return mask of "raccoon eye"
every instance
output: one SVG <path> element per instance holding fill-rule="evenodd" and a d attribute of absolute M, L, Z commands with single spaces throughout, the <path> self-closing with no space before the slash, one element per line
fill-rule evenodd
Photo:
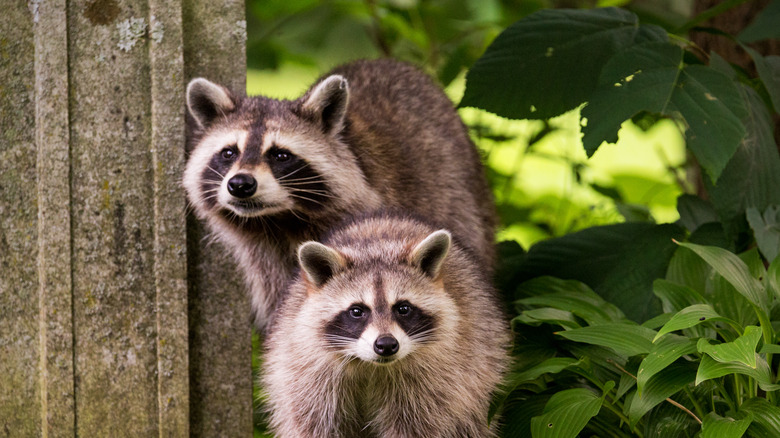
<path fill-rule="evenodd" d="M 292 156 L 292 154 L 288 152 L 281 150 L 273 153 L 273 159 L 279 162 L 284 162 L 290 160 Z"/>
<path fill-rule="evenodd" d="M 399 315 L 403 316 L 408 315 L 411 311 L 412 309 L 410 305 L 406 304 L 401 304 L 396 307 L 396 311 Z"/>
<path fill-rule="evenodd" d="M 351 307 L 348 311 L 349 314 L 352 318 L 359 319 L 365 316 L 365 312 L 362 308 L 355 306 L 356 307 Z"/>
<path fill-rule="evenodd" d="M 222 158 L 227 160 L 231 160 L 235 158 L 236 153 L 233 147 L 229 147 L 222 150 L 221 153 Z"/>

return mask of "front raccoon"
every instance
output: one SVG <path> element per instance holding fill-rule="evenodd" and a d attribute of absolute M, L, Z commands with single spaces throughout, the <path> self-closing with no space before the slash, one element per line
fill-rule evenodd
<path fill-rule="evenodd" d="M 199 217 L 231 248 L 246 276 L 258 327 L 263 326 L 279 300 L 284 285 L 291 279 L 295 268 L 295 248 L 304 241 L 317 238 L 346 215 L 383 207 L 404 208 L 451 230 L 478 258 L 484 270 L 492 270 L 494 215 L 491 195 L 483 175 L 479 157 L 450 101 L 428 77 L 408 65 L 388 60 L 358 62 L 338 68 L 295 101 L 281 101 L 260 97 L 240 97 L 204 79 L 195 79 L 188 85 L 187 100 L 191 118 L 190 152 L 183 181 L 190 203 Z"/>
<path fill-rule="evenodd" d="M 267 339 L 263 381 L 270 407 L 272 428 L 281 437 L 493 437 L 495 431 L 487 427 L 487 416 L 490 399 L 507 365 L 508 328 L 493 291 L 478 263 L 451 241 L 450 234 L 404 216 L 379 214 L 359 218 L 333 234 L 323 243 L 305 242 L 298 251 L 302 270 L 281 307 Z"/>

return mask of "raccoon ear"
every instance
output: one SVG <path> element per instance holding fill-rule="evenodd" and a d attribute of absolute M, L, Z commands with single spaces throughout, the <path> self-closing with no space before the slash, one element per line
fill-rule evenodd
<path fill-rule="evenodd" d="M 308 280 L 317 287 L 321 287 L 324 283 L 346 266 L 346 261 L 343 256 L 333 249 L 318 242 L 310 241 L 302 244 L 298 250 L 298 258 L 300 265 Z"/>
<path fill-rule="evenodd" d="M 410 256 L 410 262 L 415 266 L 422 270 L 426 275 L 433 279 L 438 278 L 442 264 L 448 253 L 451 245 L 451 236 L 449 232 L 445 230 L 439 230 L 432 233 L 428 236 L 413 249 Z"/>
<path fill-rule="evenodd" d="M 195 78 L 188 84 L 186 92 L 187 107 L 194 120 L 202 127 L 207 127 L 218 117 L 235 110 L 235 102 L 230 92 L 225 88 L 203 78 Z"/>
<path fill-rule="evenodd" d="M 347 80 L 343 76 L 337 75 L 331 75 L 313 88 L 303 104 L 303 110 L 314 113 L 320 119 L 323 126 L 323 131 L 327 134 L 333 135 L 338 133 L 342 130 L 349 98 L 349 92 Z"/>

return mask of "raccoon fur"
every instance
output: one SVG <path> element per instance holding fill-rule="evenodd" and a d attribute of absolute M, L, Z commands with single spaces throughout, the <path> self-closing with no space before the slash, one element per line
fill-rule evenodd
<path fill-rule="evenodd" d="M 493 290 L 479 263 L 459 247 L 446 230 L 439 230 L 413 218 L 384 213 L 364 216 L 336 231 L 322 243 L 306 242 L 297 250 L 302 273 L 293 281 L 267 338 L 263 380 L 271 415 L 270 424 L 279 437 L 495 437 L 495 429 L 488 427 L 487 417 L 491 397 L 508 365 L 509 329 Z"/>
<path fill-rule="evenodd" d="M 494 211 L 491 194 L 484 177 L 478 152 L 448 98 L 426 75 L 411 66 L 391 60 L 359 61 L 338 68 L 314 84 L 301 98 L 292 101 L 242 96 L 200 77 L 191 81 L 186 91 L 190 118 L 189 154 L 182 182 L 193 210 L 232 251 L 245 274 L 258 327 L 263 328 L 279 300 L 285 284 L 291 279 L 296 265 L 295 250 L 303 241 L 315 239 L 345 216 L 384 207 L 406 209 L 449 229 L 477 256 L 483 270 L 490 271 L 493 263 Z"/>

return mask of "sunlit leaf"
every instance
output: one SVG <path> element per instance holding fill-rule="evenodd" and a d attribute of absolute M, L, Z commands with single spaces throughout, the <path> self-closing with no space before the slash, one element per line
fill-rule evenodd
<path fill-rule="evenodd" d="M 643 360 L 638 370 L 637 377 L 637 391 L 641 395 L 644 387 L 650 378 L 671 364 L 684 355 L 691 354 L 696 352 L 696 341 L 688 338 L 674 335 L 668 335 L 654 343 L 651 351 Z"/>
<path fill-rule="evenodd" d="M 631 45 L 648 41 L 666 41 L 667 35 L 660 27 L 639 25 L 636 15 L 622 9 L 606 8 L 602 9 L 545 9 L 528 16 L 509 27 L 497 37 L 483 55 L 468 72 L 465 92 L 460 107 L 478 107 L 505 117 L 517 119 L 546 119 L 575 108 L 587 99 L 597 84 L 600 72 L 606 61 L 616 53 Z"/>
<path fill-rule="evenodd" d="M 656 332 L 652 330 L 633 324 L 623 323 L 609 323 L 600 325 L 584 327 L 556 333 L 567 339 L 580 342 L 608 347 L 614 350 L 619 354 L 628 357 L 640 354 L 647 354 L 652 348 L 652 339 Z"/>
<path fill-rule="evenodd" d="M 617 133 L 622 123 L 642 111 L 662 114 L 685 123 L 686 143 L 713 181 L 717 181 L 721 173 L 745 136 L 745 128 L 741 120 L 745 113 L 745 107 L 733 81 L 725 75 L 709 67 L 698 65 L 684 65 L 683 60 L 683 50 L 677 46 L 661 43 L 649 43 L 630 47 L 614 56 L 607 62 L 599 80 L 599 86 L 581 112 L 583 118 L 587 119 L 587 125 L 583 127 L 583 145 L 589 155 L 593 154 L 603 141 L 613 143 L 617 141 Z"/>
<path fill-rule="evenodd" d="M 697 385 L 706 380 L 717 378 L 730 374 L 742 374 L 755 379 L 758 383 L 760 388 L 766 391 L 776 391 L 780 388 L 780 384 L 776 384 L 772 382 L 772 374 L 768 365 L 764 359 L 756 353 L 756 368 L 752 368 L 742 363 L 736 362 L 718 362 L 707 355 L 703 355 L 697 373 L 695 383 Z"/>
<path fill-rule="evenodd" d="M 739 325 L 735 322 L 723 317 L 716 312 L 710 304 L 696 304 L 685 308 L 676 313 L 658 332 L 653 341 L 654 342 L 662 336 L 673 331 L 689 328 L 707 321 L 719 321 L 728 323 L 735 326 Z"/>
<path fill-rule="evenodd" d="M 701 438 L 741 438 L 752 422 L 752 419 L 748 418 L 737 420 L 730 418 L 725 418 L 718 416 L 715 412 L 710 412 L 702 421 L 702 431 Z"/>
<path fill-rule="evenodd" d="M 589 390 L 581 388 L 575 388 L 557 392 L 549 400 L 542 415 L 531 419 L 531 430 L 533 438 L 574 438 L 585 426 L 591 418 L 598 414 L 603 399 Z"/>
<path fill-rule="evenodd" d="M 698 339 L 697 348 L 700 353 L 705 353 L 714 359 L 719 362 L 738 362 L 746 365 L 752 368 L 756 368 L 756 349 L 761 338 L 761 329 L 755 326 L 749 326 L 745 328 L 745 333 L 734 341 L 720 344 L 710 344 L 707 339 Z"/>

